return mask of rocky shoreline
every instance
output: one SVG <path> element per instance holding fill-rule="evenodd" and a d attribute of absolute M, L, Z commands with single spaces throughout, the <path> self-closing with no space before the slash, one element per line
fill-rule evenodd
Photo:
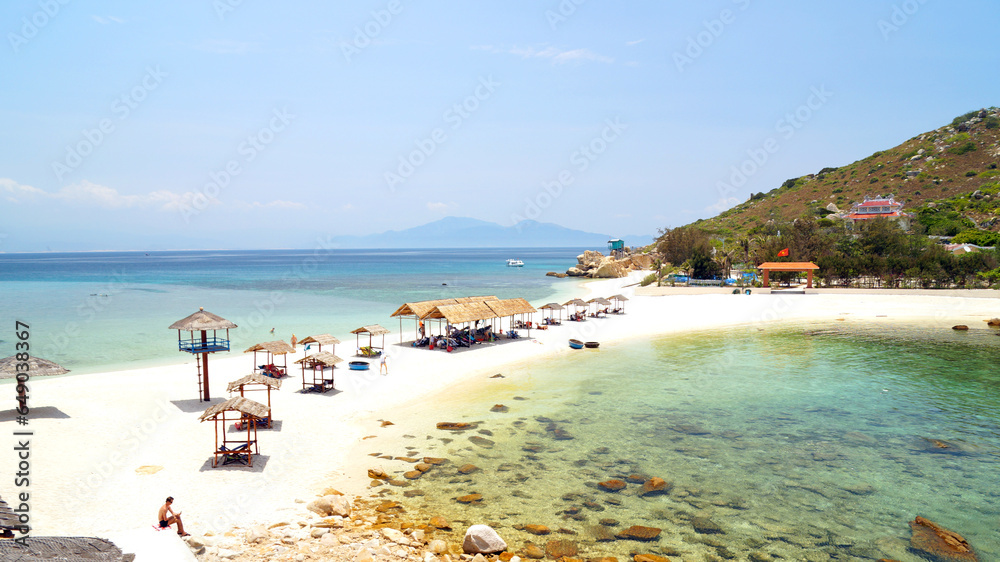
<path fill-rule="evenodd" d="M 547 272 L 547 276 L 563 277 L 602 278 L 602 279 L 626 277 L 631 271 L 642 270 L 648 270 L 658 257 L 652 254 L 633 254 L 620 258 L 612 256 L 605 256 L 599 251 L 586 250 L 583 254 L 577 256 L 577 265 L 569 268 L 565 273 Z"/>

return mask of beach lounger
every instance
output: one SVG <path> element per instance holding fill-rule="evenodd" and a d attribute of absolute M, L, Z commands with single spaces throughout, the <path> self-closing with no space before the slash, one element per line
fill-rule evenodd
<path fill-rule="evenodd" d="M 216 455 L 223 453 L 222 465 L 234 463 L 241 463 L 252 467 L 252 453 L 250 448 L 251 443 L 243 443 L 232 448 L 222 445 Z"/>
<path fill-rule="evenodd" d="M 360 355 L 366 357 L 379 357 L 383 353 L 379 350 L 376 350 L 369 346 L 365 346 L 360 348 Z"/>

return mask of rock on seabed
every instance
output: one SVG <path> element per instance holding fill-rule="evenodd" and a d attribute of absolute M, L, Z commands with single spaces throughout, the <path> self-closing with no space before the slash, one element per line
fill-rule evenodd
<path fill-rule="evenodd" d="M 961 535 L 946 529 L 927 519 L 918 516 L 910 524 L 912 533 L 910 541 L 911 548 L 916 551 L 936 562 L 978 562 L 978 558 L 970 545 Z"/>
<path fill-rule="evenodd" d="M 468 554 L 489 554 L 501 552 L 507 549 L 507 544 L 494 529 L 486 525 L 472 525 L 466 532 L 463 542 L 463 551 Z"/>

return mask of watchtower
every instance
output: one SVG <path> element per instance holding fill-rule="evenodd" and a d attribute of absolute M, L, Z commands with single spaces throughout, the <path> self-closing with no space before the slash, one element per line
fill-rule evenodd
<path fill-rule="evenodd" d="M 200 400 L 209 401 L 209 368 L 208 361 L 210 352 L 230 351 L 229 329 L 238 327 L 237 325 L 221 317 L 200 308 L 198 312 L 174 323 L 168 328 L 178 330 L 178 345 L 179 351 L 195 354 L 198 378 L 199 394 Z M 217 331 L 225 329 L 225 337 L 220 337 Z M 183 335 L 182 331 L 188 331 L 188 336 L 186 340 Z"/>

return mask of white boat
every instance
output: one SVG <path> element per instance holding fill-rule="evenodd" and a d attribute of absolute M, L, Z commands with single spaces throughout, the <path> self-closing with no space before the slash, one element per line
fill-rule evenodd
<path fill-rule="evenodd" d="M 519 259 L 507 259 L 505 264 L 509 267 L 523 267 L 524 265 L 523 261 Z"/>

